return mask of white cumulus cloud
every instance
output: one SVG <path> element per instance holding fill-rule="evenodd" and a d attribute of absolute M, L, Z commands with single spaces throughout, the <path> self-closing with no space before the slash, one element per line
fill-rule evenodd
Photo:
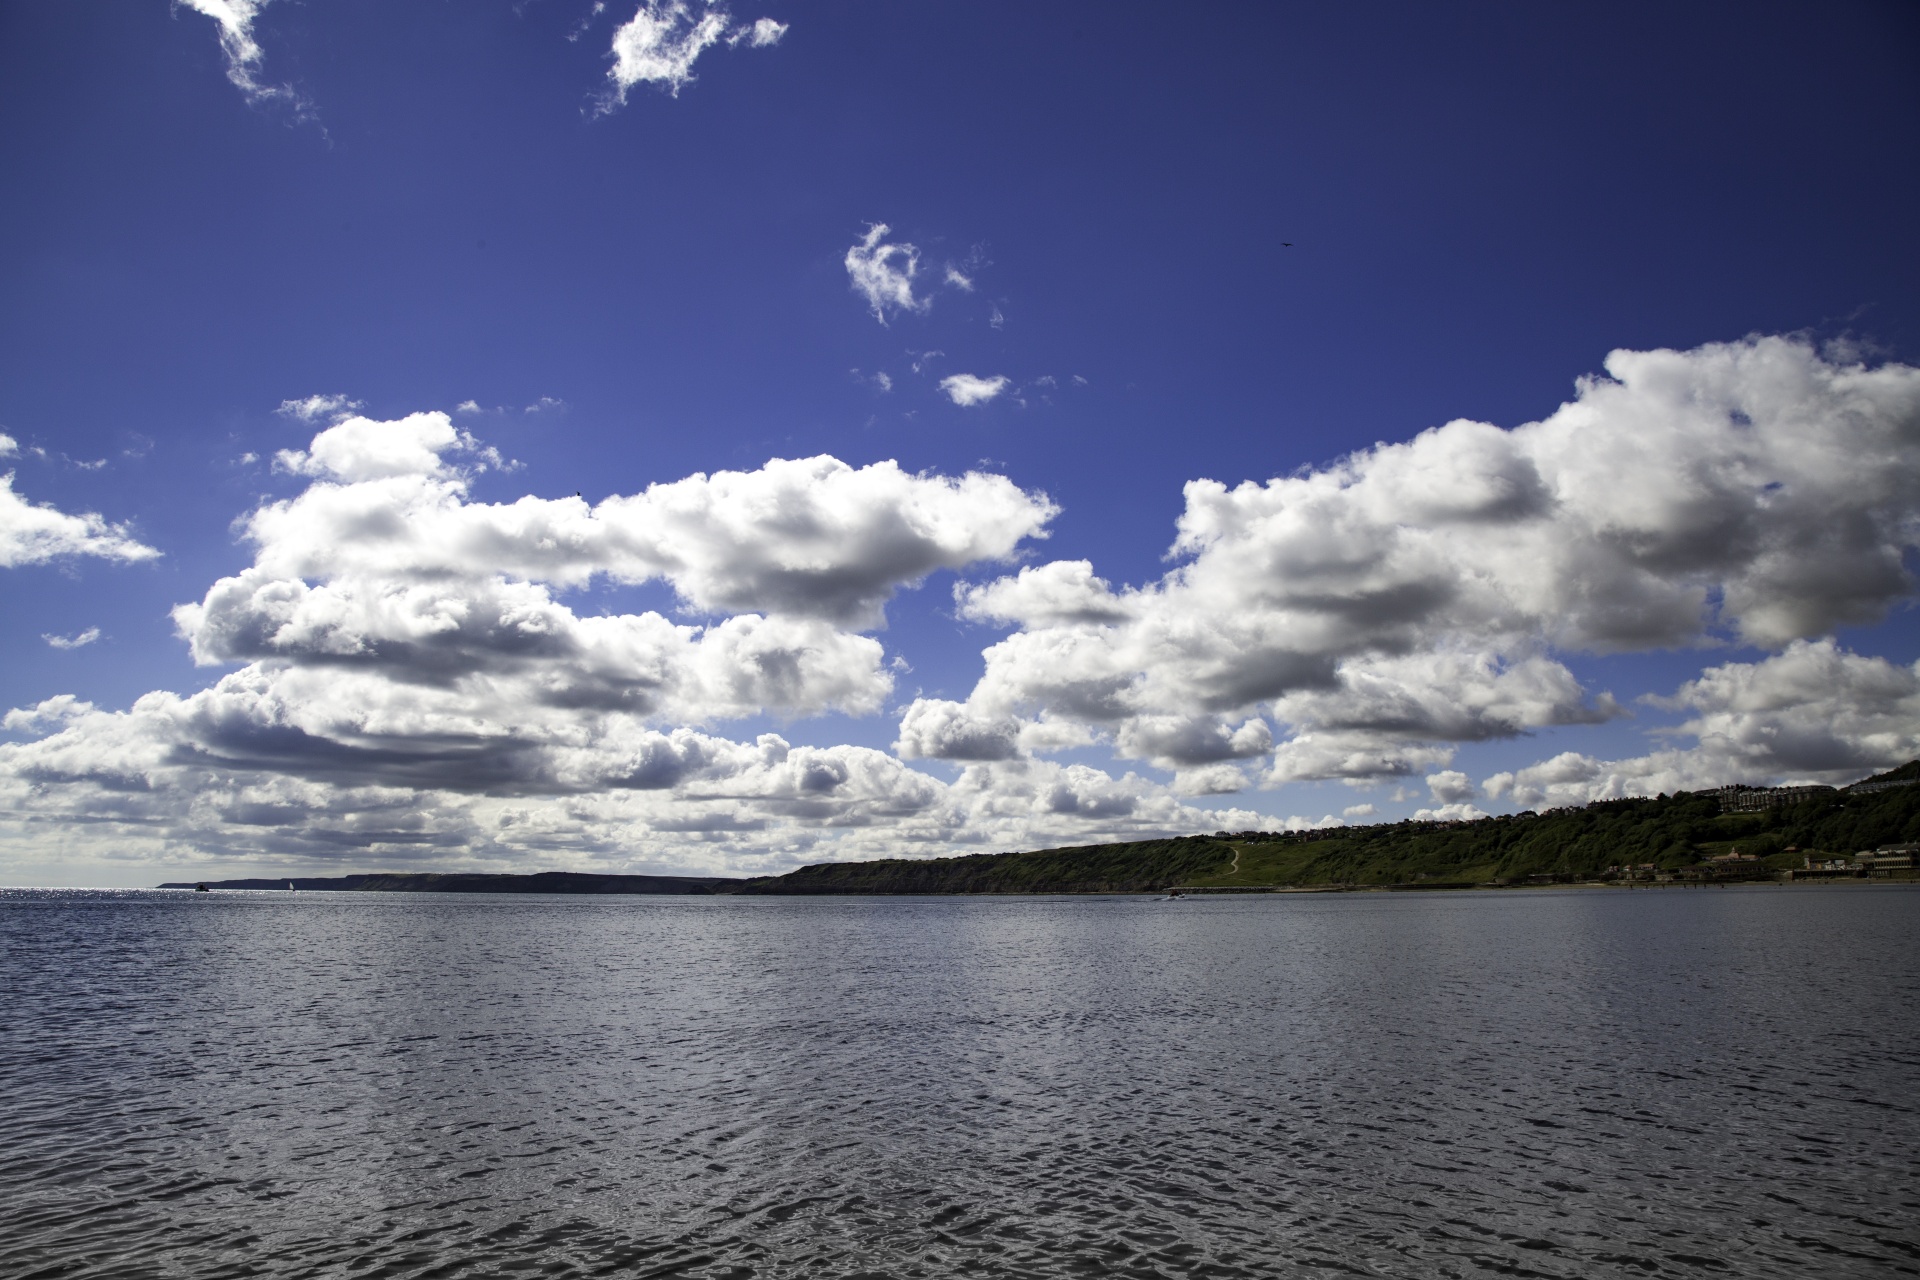
<path fill-rule="evenodd" d="M 958 373 L 942 379 L 939 384 L 940 388 L 956 406 L 968 407 L 989 402 L 1004 392 L 1009 385 L 1009 379 L 1004 376 L 981 377 L 966 373 Z"/>
<path fill-rule="evenodd" d="M 1521 770 L 1498 773 L 1485 781 L 1486 793 L 1529 807 L 1549 807 L 1742 783 L 1768 785 L 1794 781 L 1838 784 L 1920 757 L 1920 664 L 1908 666 L 1850 652 L 1831 639 L 1793 642 L 1779 653 L 1757 663 L 1727 663 L 1709 669 L 1668 698 L 1650 700 L 1693 715 L 1662 736 L 1695 739 L 1692 747 L 1675 747 L 1632 758 L 1607 760 L 1569 751 Z"/>
<path fill-rule="evenodd" d="M 315 865 L 419 860 L 522 867 L 632 864 L 749 872 L 823 858 L 1029 846 L 1276 824 L 1258 812 L 1194 808 L 1153 780 L 1031 758 L 1074 740 L 1077 729 L 920 699 L 905 711 L 895 755 L 859 746 L 797 746 L 770 732 L 735 740 L 710 726 L 755 715 L 876 714 L 891 694 L 894 669 L 877 640 L 855 629 L 880 624 L 888 595 L 936 570 L 1003 558 L 1046 530 L 1053 504 L 997 475 L 913 475 L 890 463 L 854 468 L 830 458 L 770 462 L 758 471 L 699 474 L 591 505 L 577 498 L 476 502 L 468 484 L 483 447 L 434 413 L 383 422 L 351 416 L 320 431 L 283 468 L 308 480 L 300 494 L 261 506 L 239 524 L 253 561 L 174 611 L 180 633 L 199 662 L 233 666 L 199 692 L 156 691 L 115 712 L 64 695 L 6 715 L 6 729 L 36 738 L 0 746 L 0 850 L 56 827 L 75 856 L 186 859 L 233 856 Z M 690 624 L 655 613 L 578 614 L 560 593 L 601 581 L 662 580 L 716 620 Z M 951 784 L 910 767 L 912 757 L 960 762 Z M 1210 748 L 1230 766 L 1236 744 Z M 1201 765 L 1188 789 L 1209 790 Z"/>
<path fill-rule="evenodd" d="M 135 539 L 124 524 L 111 524 L 97 513 L 67 514 L 49 505 L 32 503 L 14 491 L 14 473 L 0 475 L 0 567 L 11 567 L 77 556 L 90 556 L 130 562 L 157 558 L 161 552 Z"/>
<path fill-rule="evenodd" d="M 1447 766 L 1455 744 L 1622 715 L 1611 696 L 1587 692 L 1554 653 L 1678 647 L 1723 636 L 1773 648 L 1880 618 L 1914 589 L 1903 559 L 1920 541 L 1920 369 L 1832 361 L 1800 340 L 1759 338 L 1684 351 L 1617 352 L 1551 416 L 1513 429 L 1463 420 L 1357 453 L 1331 466 L 1261 483 L 1189 482 L 1171 553 L 1178 565 L 1156 583 L 1116 590 L 1083 561 L 1038 565 L 961 593 L 962 616 L 1016 628 L 985 652 L 986 671 L 967 703 L 979 713 L 1081 722 L 1141 759 L 1201 764 L 1146 728 L 1171 717 L 1212 717 L 1212 731 L 1182 740 L 1204 745 L 1261 711 L 1279 727 L 1265 782 L 1405 775 Z"/>
<path fill-rule="evenodd" d="M 973 716 L 962 703 L 936 699 L 917 699 L 904 713 L 893 751 L 903 759 L 923 758 L 972 761 L 1010 760 L 1020 754 L 1019 740 L 1021 725 L 1011 717 L 986 718 Z"/>
<path fill-rule="evenodd" d="M 610 50 L 615 63 L 609 71 L 610 90 L 602 105 L 603 112 L 625 103 L 628 90 L 640 83 L 662 85 L 673 97 L 694 80 L 693 65 L 705 51 L 723 40 L 730 46 L 767 47 L 777 44 L 789 28 L 769 18 L 736 25 L 728 10 L 711 0 L 696 6 L 681 0 L 645 0 L 631 19 L 616 29 Z"/>

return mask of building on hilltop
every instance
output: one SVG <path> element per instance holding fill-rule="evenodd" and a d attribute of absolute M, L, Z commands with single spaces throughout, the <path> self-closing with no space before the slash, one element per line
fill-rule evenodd
<path fill-rule="evenodd" d="M 1904 778 L 1902 779 L 1869 779 L 1851 785 L 1843 789 L 1850 795 L 1864 795 L 1894 789 L 1920 785 L 1920 778 Z"/>
<path fill-rule="evenodd" d="M 1723 813 L 1742 812 L 1758 812 L 1785 805 L 1790 805 L 1838 794 L 1835 788 L 1817 784 L 1764 788 L 1736 784 L 1718 788 L 1715 793 Z"/>

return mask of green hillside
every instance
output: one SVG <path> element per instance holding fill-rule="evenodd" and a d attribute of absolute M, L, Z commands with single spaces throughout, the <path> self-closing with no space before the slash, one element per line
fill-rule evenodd
<path fill-rule="evenodd" d="M 1234 853 L 1228 845 L 1212 837 L 1194 837 L 1055 849 L 1032 852 L 988 854 L 918 860 L 889 860 L 815 865 L 742 886 L 737 892 L 749 894 L 918 894 L 1127 892 L 1159 889 L 1172 884 L 1192 882 L 1228 866 Z"/>
<path fill-rule="evenodd" d="M 1455 884 L 1524 881 L 1535 877 L 1586 878 L 1617 864 L 1651 864 L 1670 871 L 1734 849 L 1759 856 L 1773 869 L 1797 868 L 1806 854 L 1841 856 L 1887 844 L 1920 840 L 1920 787 L 1906 786 L 1860 794 L 1838 791 L 1797 804 L 1754 813 L 1723 813 L 1713 792 L 1598 802 L 1582 808 L 1504 816 L 1451 824 L 1409 822 L 1288 835 L 1248 833 L 1225 837 L 1240 855 L 1231 868 L 1191 883 L 1205 886 Z M 1890 781 L 1920 776 L 1920 762 L 1872 780 Z"/>
<path fill-rule="evenodd" d="M 1453 823 L 1408 822 L 1303 833 L 1246 832 L 1023 852 L 814 865 L 780 876 L 748 882 L 732 891 L 751 894 L 930 894 L 1138 892 L 1178 885 L 1225 888 L 1417 885 L 1439 887 L 1590 878 L 1617 864 L 1651 864 L 1668 871 L 1735 849 L 1761 857 L 1765 870 L 1800 866 L 1804 855 L 1840 856 L 1897 842 L 1920 841 L 1920 785 L 1865 791 L 1833 791 L 1796 804 L 1753 813 L 1722 813 L 1718 795 L 1709 792 L 1599 802 L 1587 806 Z M 1875 784 L 1920 778 L 1919 761 L 1867 781 Z"/>

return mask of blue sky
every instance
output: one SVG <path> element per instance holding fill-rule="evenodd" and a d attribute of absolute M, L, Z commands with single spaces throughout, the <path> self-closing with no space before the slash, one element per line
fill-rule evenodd
<path fill-rule="evenodd" d="M 755 871 L 830 858 L 1017 847 L 1182 830 L 1493 811 L 1726 781 L 1847 780 L 1920 753 L 1911 567 L 1920 503 L 1920 265 L 1912 248 L 1920 27 L 1910 6 L 906 5 L 154 3 L 0 11 L 0 140 L 13 196 L 0 207 L 0 419 L 15 496 L 0 525 L 0 705 L 18 709 L 0 746 L 0 874 L 19 883 L 147 883 L 156 873 L 407 866 Z M 578 554 L 559 567 L 485 513 L 579 494 Z M 478 540 L 443 562 L 422 522 L 436 511 Z M 774 474 L 768 460 L 824 456 L 844 468 Z M 317 511 L 362 501 L 360 524 Z"/>

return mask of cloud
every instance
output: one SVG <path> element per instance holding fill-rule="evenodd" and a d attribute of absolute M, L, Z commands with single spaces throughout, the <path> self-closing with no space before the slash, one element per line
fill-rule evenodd
<path fill-rule="evenodd" d="M 1095 575 L 1090 561 L 1052 561 L 1043 565 L 1023 567 L 1017 574 L 982 585 L 956 584 L 954 592 L 960 616 L 970 621 L 997 623 L 1022 622 L 1032 626 L 1052 627 L 1123 622 L 1133 616 L 1127 603 L 1115 596 L 1109 583 Z"/>
<path fill-rule="evenodd" d="M 258 76 L 265 54 L 253 35 L 253 25 L 259 13 L 272 0 L 178 0 L 186 7 L 215 21 L 219 28 L 219 40 L 227 65 L 227 78 L 254 105 L 281 102 L 303 115 L 306 109 L 305 101 L 291 86 L 262 84 Z"/>
<path fill-rule="evenodd" d="M 1662 736 L 1696 739 L 1692 748 L 1672 748 L 1629 759 L 1602 760 L 1570 751 L 1521 770 L 1499 773 L 1485 780 L 1486 793 L 1529 807 L 1583 804 L 1594 800 L 1706 789 L 1732 783 L 1774 784 L 1791 780 L 1840 784 L 1920 756 L 1920 664 L 1906 666 L 1846 651 L 1830 639 L 1792 642 L 1783 652 L 1756 663 L 1728 663 L 1709 669 L 1657 704 L 1694 713 Z"/>
<path fill-rule="evenodd" d="M 763 17 L 748 25 L 738 25 L 728 37 L 729 46 L 736 46 L 744 42 L 754 48 L 766 48 L 778 44 L 790 27 L 773 19 Z"/>
<path fill-rule="evenodd" d="M 363 407 L 362 403 L 342 394 L 324 395 L 316 394 L 300 399 L 285 399 L 274 412 L 309 425 L 338 421 L 352 415 Z"/>
<path fill-rule="evenodd" d="M 924 313 L 931 305 L 931 299 L 914 297 L 913 285 L 919 274 L 919 251 L 910 243 L 884 243 L 890 229 L 886 223 L 872 223 L 861 240 L 847 250 L 843 260 L 852 288 L 864 298 L 877 320 L 885 326 L 890 313 Z"/>
<path fill-rule="evenodd" d="M 989 402 L 1006 390 L 1010 380 L 1003 375 L 984 378 L 972 374 L 960 373 L 943 378 L 939 384 L 940 388 L 956 406 L 968 407 Z"/>
<path fill-rule="evenodd" d="M 101 630 L 97 627 L 91 627 L 70 637 L 42 633 L 42 639 L 50 646 L 59 650 L 71 650 L 80 648 L 93 643 L 101 637 Z"/>
<path fill-rule="evenodd" d="M 971 715 L 962 703 L 933 699 L 916 699 L 904 713 L 893 751 L 903 759 L 936 759 L 974 761 L 1009 760 L 1020 754 L 1019 743 L 1020 724 L 1011 717 L 984 718 Z"/>
<path fill-rule="evenodd" d="M 1363 803 L 1345 807 L 1342 811 L 1343 816 L 1350 819 L 1355 818 L 1373 817 L 1378 811 L 1376 806 L 1370 803 Z"/>
<path fill-rule="evenodd" d="M 879 624 L 889 594 L 937 569 L 1004 557 L 1046 528 L 1053 504 L 996 475 L 909 475 L 890 462 L 856 469 L 831 458 L 771 462 L 755 471 L 695 475 L 590 506 L 578 498 L 475 502 L 467 486 L 485 448 L 436 413 L 385 422 L 350 417 L 320 431 L 283 468 L 307 481 L 300 494 L 263 504 L 238 524 L 253 560 L 173 615 L 197 662 L 234 666 L 198 692 L 154 691 L 116 712 L 65 695 L 7 714 L 5 728 L 35 739 L 0 745 L 0 842 L 16 850 L 55 829 L 72 856 L 191 859 L 232 856 L 318 864 L 643 865 L 754 872 L 818 858 L 1040 845 L 1276 824 L 1257 812 L 1189 807 L 1175 786 L 1030 758 L 1079 739 L 1075 726 L 979 714 L 964 705 L 919 699 L 903 714 L 896 755 L 856 746 L 797 746 L 770 732 L 735 740 L 710 726 L 748 716 L 873 715 L 891 694 L 893 669 L 878 641 L 850 629 Z M 577 614 L 561 593 L 597 582 L 652 580 L 723 616 L 699 625 L 651 613 Z M 1180 780 L 1188 790 L 1210 790 L 1209 769 L 1235 759 L 1230 741 Z M 910 757 L 958 761 L 961 775 L 949 784 L 910 767 Z"/>
<path fill-rule="evenodd" d="M 1756 338 L 1687 351 L 1617 352 L 1551 416 L 1510 430 L 1465 419 L 1267 483 L 1189 482 L 1170 557 L 1178 563 L 1157 582 L 1116 590 L 1081 561 L 1023 567 L 1017 575 L 962 591 L 961 615 L 1016 628 L 985 652 L 986 670 L 967 703 L 981 714 L 1077 721 L 1150 759 L 1172 759 L 1132 726 L 1168 717 L 1211 717 L 1218 733 L 1260 712 L 1280 726 L 1266 784 L 1311 778 L 1363 779 L 1425 772 L 1449 764 L 1454 745 L 1623 715 L 1610 695 L 1587 692 L 1554 652 L 1613 652 L 1735 640 L 1775 648 L 1881 618 L 1914 590 L 1903 559 L 1920 540 L 1920 369 L 1835 363 L 1797 339 Z"/>
<path fill-rule="evenodd" d="M 630 20 L 615 30 L 611 48 L 614 64 L 607 75 L 612 85 L 600 108 L 602 114 L 626 102 L 627 93 L 635 84 L 650 83 L 664 87 L 673 97 L 694 80 L 693 65 L 705 50 L 724 40 L 730 46 L 769 47 L 778 43 L 789 28 L 767 17 L 737 27 L 726 9 L 710 0 L 698 10 L 682 0 L 646 0 Z"/>
<path fill-rule="evenodd" d="M 1467 822 L 1490 816 L 1471 804 L 1461 803 L 1450 803 L 1437 808 L 1424 808 L 1417 810 L 1413 816 L 1414 821 L 1431 822 Z"/>
<path fill-rule="evenodd" d="M 394 726 L 356 720 L 327 735 L 294 688 L 250 667 L 193 696 L 151 693 L 125 712 L 106 712 L 67 697 L 8 714 L 6 729 L 46 735 L 0 749 L 0 834 L 13 837 L 58 826 L 69 855 L 131 860 L 248 858 L 323 865 L 664 866 L 739 874 L 784 869 L 801 861 L 1050 845 L 1184 833 L 1213 827 L 1303 829 L 1339 820 L 1277 819 L 1243 809 L 1197 809 L 1146 778 L 1030 760 L 972 763 L 949 785 L 869 747 L 796 747 L 774 733 L 739 742 L 686 728 L 658 729 L 619 719 L 592 721 L 556 737 L 516 726 L 499 736 L 381 732 Z"/>
<path fill-rule="evenodd" d="M 314 437 L 309 451 L 283 450 L 276 455 L 275 468 L 296 475 L 326 477 L 352 482 L 402 476 L 430 476 L 446 472 L 441 455 L 450 452 L 484 452 L 472 436 L 454 427 L 446 414 L 428 411 L 389 423 L 350 415 Z"/>
<path fill-rule="evenodd" d="M 259 550 L 255 573 L 267 582 L 369 576 L 424 583 L 504 577 L 576 587 L 600 577 L 627 584 L 664 579 L 689 606 L 712 613 L 755 612 L 826 619 L 840 625 L 877 627 L 891 592 L 939 569 L 1008 558 L 1027 537 L 1042 536 L 1056 509 L 1043 494 L 1024 492 L 1003 477 L 973 472 L 957 477 L 910 474 L 889 460 L 857 469 L 830 457 L 772 461 L 758 471 L 703 473 L 590 505 L 577 498 L 523 498 L 509 505 L 468 502 L 466 475 L 444 457 L 479 449 L 440 414 L 421 414 L 386 424 L 353 419 L 316 436 L 309 449 L 286 455 L 285 469 L 322 479 L 296 498 L 260 507 L 242 525 Z"/>
<path fill-rule="evenodd" d="M 893 593 L 938 571 L 1009 561 L 1048 530 L 1057 508 L 1003 476 L 918 474 L 821 457 L 690 476 L 591 504 L 578 498 L 477 501 L 471 481 L 498 458 L 443 414 L 332 421 L 280 461 L 300 492 L 262 504 L 237 524 L 251 557 L 173 615 L 195 659 L 229 668 L 197 693 L 153 692 L 120 712 L 57 699 L 8 714 L 7 728 L 36 739 L 0 745 L 0 840 L 140 858 L 212 856 L 527 866 L 696 866 L 741 872 L 829 858 L 1026 847 L 1206 830 L 1337 825 L 1184 799 L 1306 779 L 1427 781 L 1429 821 L 1473 816 L 1476 789 L 1452 760 L 1459 745 L 1624 715 L 1608 693 L 1584 688 L 1563 660 L 1572 652 L 1743 642 L 1769 652 L 1709 669 L 1655 704 L 1679 715 L 1647 755 L 1613 761 L 1572 752 L 1484 780 L 1485 796 L 1552 805 L 1733 781 L 1846 780 L 1920 753 L 1920 668 L 1846 651 L 1831 629 L 1881 617 L 1914 595 L 1904 564 L 1920 532 L 1920 372 L 1840 363 L 1797 341 L 1759 338 L 1684 352 L 1617 353 L 1554 414 L 1511 430 L 1462 421 L 1263 484 L 1190 483 L 1165 573 L 1138 585 L 1113 581 L 1084 559 L 1007 567 L 954 590 L 962 619 L 1002 628 L 965 699 L 918 698 L 902 709 L 894 749 L 797 746 L 775 733 L 721 731 L 745 718 L 877 713 L 892 702 L 897 666 L 876 636 Z M 582 590 L 650 581 L 668 586 L 692 614 L 576 612 Z M 1092 746 L 1165 772 L 1172 781 L 1045 758 Z M 1 503 L 102 537 L 125 532 L 15 500 Z"/>
<path fill-rule="evenodd" d="M 46 504 L 32 504 L 15 492 L 13 472 L 0 477 L 0 567 L 13 567 L 75 556 L 92 556 L 129 562 L 157 558 L 161 552 L 136 540 L 124 524 L 112 524 L 96 513 L 68 514 Z"/>
<path fill-rule="evenodd" d="M 972 292 L 974 288 L 974 281 L 951 264 L 945 268 L 944 282 L 965 292 Z"/>
<path fill-rule="evenodd" d="M 17 442 L 12 436 L 0 431 L 0 457 L 12 456 L 18 452 Z"/>
<path fill-rule="evenodd" d="M 0 721 L 0 728 L 10 732 L 44 731 L 94 711 L 94 704 L 80 700 L 73 695 L 63 694 L 45 700 L 31 708 L 9 710 Z"/>
<path fill-rule="evenodd" d="M 692 66 L 701 53 L 725 36 L 729 23 L 726 13 L 710 8 L 696 17 L 685 3 L 651 0 L 636 11 L 635 16 L 615 31 L 611 49 L 616 62 L 608 76 L 615 84 L 614 101 L 623 104 L 627 90 L 640 82 L 659 83 L 674 96 L 693 79 Z"/>

